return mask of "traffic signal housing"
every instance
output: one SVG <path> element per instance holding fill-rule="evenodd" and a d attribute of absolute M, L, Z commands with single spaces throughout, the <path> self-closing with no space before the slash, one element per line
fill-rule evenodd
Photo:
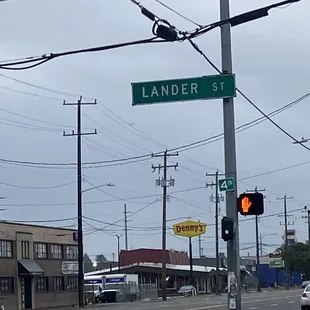
<path fill-rule="evenodd" d="M 238 204 L 238 210 L 240 214 L 245 216 L 250 215 L 262 215 L 264 212 L 264 197 L 262 193 L 244 193 L 239 196 L 237 204 Z"/>
<path fill-rule="evenodd" d="M 234 224 L 233 220 L 227 217 L 223 217 L 221 221 L 221 227 L 222 235 L 222 239 L 227 242 L 227 241 L 235 239 L 234 238 Z"/>

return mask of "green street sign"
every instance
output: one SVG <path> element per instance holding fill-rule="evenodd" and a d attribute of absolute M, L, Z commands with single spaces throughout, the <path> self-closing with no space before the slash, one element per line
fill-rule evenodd
<path fill-rule="evenodd" d="M 222 75 L 207 76 L 190 78 L 156 81 L 133 83 L 131 84 L 132 92 L 132 104 L 133 106 L 149 104 L 174 102 L 202 100 L 226 98 L 235 97 L 236 95 L 235 75 L 222 74 Z"/>
<path fill-rule="evenodd" d="M 233 177 L 229 178 L 219 180 L 219 190 L 222 191 L 233 191 L 235 188 L 235 182 Z"/>
<path fill-rule="evenodd" d="M 270 261 L 269 264 L 269 268 L 275 269 L 278 268 L 284 268 L 285 264 L 284 265 L 284 260 L 277 260 L 273 261 Z"/>

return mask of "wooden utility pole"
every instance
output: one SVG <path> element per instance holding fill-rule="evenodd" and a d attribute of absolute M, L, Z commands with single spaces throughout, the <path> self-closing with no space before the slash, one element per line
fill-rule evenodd
<path fill-rule="evenodd" d="M 70 133 L 63 132 L 63 136 L 77 136 L 77 196 L 78 230 L 78 287 L 79 307 L 84 307 L 84 285 L 83 254 L 83 220 L 82 183 L 82 135 L 92 135 L 97 133 L 96 130 L 93 132 L 86 132 L 82 133 L 81 128 L 82 127 L 81 120 L 81 105 L 92 105 L 96 104 L 96 100 L 93 102 L 82 102 L 82 96 L 76 103 L 71 103 L 63 102 L 64 105 L 73 105 L 77 106 L 77 132 L 73 131 Z"/>
<path fill-rule="evenodd" d="M 163 188 L 163 192 L 162 223 L 162 300 L 165 301 L 167 300 L 166 283 L 166 223 L 167 221 L 166 216 L 167 210 L 166 212 L 167 198 L 167 187 L 175 185 L 173 179 L 167 180 L 167 172 L 168 168 L 177 168 L 178 164 L 167 165 L 168 157 L 178 156 L 178 153 L 170 153 L 166 150 L 163 154 L 152 154 L 152 157 L 163 157 L 164 161 L 164 165 L 158 165 L 156 166 L 152 165 L 153 173 L 156 169 L 160 172 L 163 168 L 163 178 L 158 180 L 157 179 L 157 184 Z"/>
<path fill-rule="evenodd" d="M 260 243 L 259 226 L 259 222 L 258 215 L 255 215 L 255 219 L 256 237 L 256 268 L 257 286 L 257 292 L 261 292 L 260 281 Z M 248 193 L 252 192 L 256 193 L 265 191 L 265 189 L 258 189 L 256 186 L 254 190 L 247 190 Z M 264 197 L 265 199 L 265 196 Z"/>
<path fill-rule="evenodd" d="M 215 234 L 216 254 L 216 295 L 220 295 L 220 288 L 219 284 L 220 280 L 219 269 L 219 206 L 220 200 L 218 187 L 219 185 L 219 176 L 225 176 L 225 174 L 220 174 L 217 170 L 216 173 L 212 174 L 207 173 L 206 176 L 210 176 L 215 177 L 215 183 L 206 183 L 206 187 L 211 186 L 211 187 L 215 186 Z"/>
<path fill-rule="evenodd" d="M 287 233 L 288 227 L 287 204 L 287 200 L 292 199 L 294 198 L 292 197 L 287 197 L 286 193 L 283 197 L 279 197 L 276 199 L 281 200 L 283 200 L 284 214 L 284 219 L 285 233 L 284 240 L 285 238 L 284 249 L 284 255 L 285 273 L 286 285 L 286 289 L 289 290 L 290 288 L 290 274 L 288 258 L 288 237 Z"/>

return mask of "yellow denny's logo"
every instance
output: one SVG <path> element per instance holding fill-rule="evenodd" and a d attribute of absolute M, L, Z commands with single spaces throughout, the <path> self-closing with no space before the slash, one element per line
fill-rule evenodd
<path fill-rule="evenodd" d="M 205 233 L 207 224 L 205 223 L 194 221 L 189 221 L 191 220 L 173 225 L 174 234 L 180 236 L 189 237 L 193 237 L 201 235 Z"/>

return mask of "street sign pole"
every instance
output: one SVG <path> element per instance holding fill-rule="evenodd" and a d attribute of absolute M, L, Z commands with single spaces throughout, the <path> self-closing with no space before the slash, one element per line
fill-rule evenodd
<path fill-rule="evenodd" d="M 226 216 L 234 221 L 235 234 L 234 239 L 227 242 L 227 266 L 229 278 L 228 289 L 228 309 L 232 309 L 241 310 L 240 272 L 239 241 L 239 227 L 238 220 L 237 197 L 237 184 L 235 184 L 235 191 L 226 191 Z M 234 112 L 234 101 L 233 97 L 223 99 L 223 112 L 224 134 L 225 171 L 226 177 L 233 177 L 236 183 L 237 178 L 236 167 L 235 129 Z M 230 24 L 227 23 L 221 26 L 221 39 L 222 73 L 225 74 L 232 74 L 232 61 L 231 38 Z M 220 0 L 220 14 L 221 20 L 230 19 L 229 0 Z M 234 277 L 236 280 L 237 289 L 233 289 L 233 282 Z"/>

